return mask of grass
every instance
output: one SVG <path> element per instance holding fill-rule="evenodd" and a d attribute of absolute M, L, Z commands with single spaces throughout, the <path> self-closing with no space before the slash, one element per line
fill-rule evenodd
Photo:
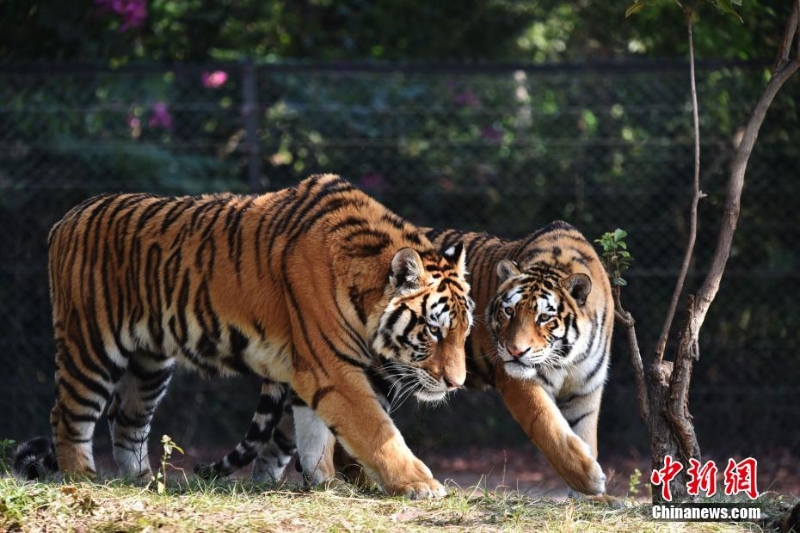
<path fill-rule="evenodd" d="M 239 480 L 208 482 L 172 469 L 169 460 L 173 450 L 183 452 L 165 435 L 161 467 L 147 488 L 117 480 L 104 482 L 24 482 L 8 474 L 8 461 L 13 442 L 0 441 L 0 532 L 66 531 L 111 533 L 140 532 L 250 532 L 358 531 L 417 532 L 435 530 L 481 532 L 499 531 L 592 532 L 624 533 L 673 531 L 724 532 L 766 531 L 754 523 L 674 523 L 653 521 L 650 517 L 651 506 L 628 500 L 614 506 L 582 500 L 559 500 L 528 496 L 504 489 L 492 490 L 480 485 L 464 491 L 452 485 L 446 498 L 430 501 L 413 501 L 384 495 L 377 491 L 344 485 L 335 488 L 309 490 L 286 484 L 276 487 Z M 762 512 L 772 517 L 780 516 L 795 502 L 771 494 L 761 499 Z M 630 492 L 635 494 L 640 475 L 637 470 L 631 478 Z"/>
<path fill-rule="evenodd" d="M 288 486 L 270 488 L 245 481 L 205 482 L 195 479 L 169 480 L 160 495 L 154 486 L 145 488 L 119 482 L 32 483 L 5 476 L 0 479 L 0 531 L 189 532 L 279 531 L 283 532 L 322 531 L 420 531 L 441 530 L 479 532 L 490 531 L 641 532 L 674 531 L 763 531 L 756 524 L 686 523 L 655 522 L 649 518 L 650 506 L 631 504 L 621 509 L 585 501 L 558 501 L 478 488 L 468 491 L 452 489 L 448 498 L 431 501 L 411 501 L 343 486 L 334 489 L 310 491 Z"/>

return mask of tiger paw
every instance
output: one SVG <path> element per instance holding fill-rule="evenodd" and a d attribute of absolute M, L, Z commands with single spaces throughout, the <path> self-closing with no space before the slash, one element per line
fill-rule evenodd
<path fill-rule="evenodd" d="M 599 464 L 592 456 L 588 445 L 578 437 L 573 435 L 568 437 L 567 444 L 564 449 L 564 462 L 555 468 L 570 488 L 587 495 L 595 495 L 604 493 L 606 477 Z"/>
<path fill-rule="evenodd" d="M 566 497 L 579 501 L 583 501 L 606 506 L 615 509 L 622 509 L 626 508 L 626 503 L 623 499 L 606 494 L 601 494 L 590 496 L 576 492 L 571 489 L 570 488 Z"/>
<path fill-rule="evenodd" d="M 412 500 L 431 499 L 444 497 L 447 493 L 445 488 L 436 480 L 432 478 L 424 480 L 412 482 L 398 485 L 394 487 L 387 487 L 387 492 L 394 495 L 401 495 Z"/>

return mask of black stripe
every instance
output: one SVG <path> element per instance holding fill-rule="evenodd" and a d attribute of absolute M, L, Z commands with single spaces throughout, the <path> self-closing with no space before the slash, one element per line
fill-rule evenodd
<path fill-rule="evenodd" d="M 185 198 L 180 200 L 175 200 L 173 205 L 165 214 L 160 229 L 161 235 L 165 234 L 171 225 L 176 221 L 189 209 L 195 205 L 195 200 L 192 198 Z"/>
<path fill-rule="evenodd" d="M 328 386 L 318 389 L 314 394 L 311 403 L 311 408 L 316 411 L 322 399 L 326 396 L 334 391 L 336 389 L 332 386 Z"/>
<path fill-rule="evenodd" d="M 595 412 L 593 410 L 578 416 L 577 418 L 567 420 L 567 421 L 572 429 L 573 428 L 584 419 L 588 416 Z"/>

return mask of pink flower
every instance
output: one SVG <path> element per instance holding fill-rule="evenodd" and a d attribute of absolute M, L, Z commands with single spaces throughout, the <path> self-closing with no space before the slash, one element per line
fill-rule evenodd
<path fill-rule="evenodd" d="M 147 0 L 95 0 L 96 5 L 100 6 L 104 10 L 112 12 L 122 17 L 122 24 L 119 31 L 123 32 L 132 28 L 139 27 L 144 21 L 147 16 Z"/>
<path fill-rule="evenodd" d="M 223 71 L 215 71 L 210 73 L 208 72 L 204 72 L 201 74 L 201 78 L 203 86 L 207 88 L 217 88 L 221 86 L 226 82 L 228 78 L 228 74 Z"/>
<path fill-rule="evenodd" d="M 472 90 L 468 89 L 464 91 L 459 93 L 454 96 L 454 101 L 457 105 L 469 107 L 474 108 L 480 106 L 480 99 Z"/>
<path fill-rule="evenodd" d="M 481 129 L 481 136 L 486 140 L 491 143 L 495 143 L 501 140 L 503 135 L 503 130 L 499 127 L 494 125 L 492 126 L 486 126 Z"/>
<path fill-rule="evenodd" d="M 149 126 L 152 128 L 161 128 L 168 129 L 172 127 L 173 122 L 166 103 L 164 102 L 157 102 L 153 104 L 153 113 L 149 121 Z"/>
<path fill-rule="evenodd" d="M 386 181 L 384 176 L 379 173 L 370 173 L 362 175 L 360 182 L 360 188 L 361 188 L 368 192 L 382 192 L 386 187 Z"/>

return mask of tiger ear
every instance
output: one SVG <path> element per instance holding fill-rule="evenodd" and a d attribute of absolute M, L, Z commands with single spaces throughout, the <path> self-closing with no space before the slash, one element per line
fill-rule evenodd
<path fill-rule="evenodd" d="M 413 289 L 419 287 L 421 282 L 421 278 L 424 268 L 420 255 L 414 250 L 410 248 L 402 248 L 395 253 L 391 263 L 391 277 L 394 283 L 395 287 L 405 289 Z"/>
<path fill-rule="evenodd" d="M 586 274 L 580 273 L 576 273 L 560 281 L 561 286 L 574 298 L 579 305 L 583 306 L 592 288 L 592 283 L 590 278 Z"/>
<path fill-rule="evenodd" d="M 511 277 L 519 275 L 521 273 L 516 264 L 512 261 L 507 259 L 503 259 L 497 264 L 496 271 L 501 283 L 510 278 Z"/>
<path fill-rule="evenodd" d="M 461 276 L 466 275 L 466 254 L 464 246 L 462 242 L 458 242 L 458 243 L 446 249 L 442 254 L 448 262 L 455 264 L 458 271 Z"/>

